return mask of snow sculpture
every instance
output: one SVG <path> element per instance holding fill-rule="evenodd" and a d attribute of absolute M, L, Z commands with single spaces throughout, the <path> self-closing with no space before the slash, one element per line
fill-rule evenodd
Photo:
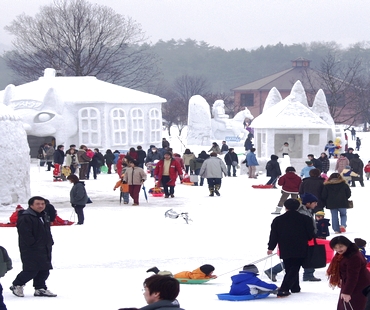
<path fill-rule="evenodd" d="M 290 94 L 291 95 L 293 99 L 291 100 L 294 102 L 299 102 L 308 108 L 309 107 L 306 94 L 304 88 L 302 84 L 298 79 L 293 86 Z"/>
<path fill-rule="evenodd" d="M 189 101 L 188 114 L 188 130 L 187 143 L 191 145 L 211 145 L 211 117 L 208 103 L 201 95 L 196 95 L 191 97 Z"/>
<path fill-rule="evenodd" d="M 254 118 L 253 116 L 247 108 L 244 110 L 237 113 L 233 119 L 229 119 L 229 115 L 225 114 L 224 104 L 224 100 L 216 100 L 213 105 L 212 109 L 212 113 L 214 117 L 211 121 L 213 138 L 216 139 L 223 140 L 227 137 L 237 137 L 241 139 L 245 138 L 248 132 L 245 130 L 243 122 L 247 118 L 251 120 Z"/>
<path fill-rule="evenodd" d="M 22 126 L 22 123 L 19 117 L 17 117 L 12 109 L 0 103 L 0 137 L 2 137 L 0 145 L 0 154 L 2 154 L 2 165 L 4 168 L 0 180 L 0 205 L 5 205 L 22 203 L 26 203 L 31 194 L 30 187 L 30 165 L 29 150 L 26 133 Z"/>
<path fill-rule="evenodd" d="M 264 104 L 263 111 L 264 112 L 268 109 L 270 108 L 281 101 L 282 101 L 282 97 L 280 93 L 275 86 L 269 92 Z"/>
<path fill-rule="evenodd" d="M 321 88 L 317 93 L 314 100 L 311 110 L 312 111 L 330 125 L 335 125 L 334 121 L 331 115 L 327 104 L 326 97 L 323 90 Z"/>

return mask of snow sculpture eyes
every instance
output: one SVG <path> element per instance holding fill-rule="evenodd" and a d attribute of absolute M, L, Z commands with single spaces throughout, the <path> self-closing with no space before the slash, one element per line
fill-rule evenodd
<path fill-rule="evenodd" d="M 43 123 L 49 121 L 56 116 L 55 115 L 55 114 L 50 113 L 46 112 L 44 112 L 37 114 L 34 118 L 34 123 Z"/>

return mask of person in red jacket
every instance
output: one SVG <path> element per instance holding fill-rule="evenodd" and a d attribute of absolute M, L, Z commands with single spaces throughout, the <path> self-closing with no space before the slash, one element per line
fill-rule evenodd
<path fill-rule="evenodd" d="M 165 198 L 169 198 L 169 196 L 174 199 L 174 189 L 176 180 L 178 175 L 180 176 L 180 181 L 183 177 L 183 173 L 180 164 L 176 160 L 172 158 L 172 153 L 168 151 L 164 154 L 164 158 L 158 162 L 154 171 L 154 175 L 157 177 L 159 185 L 163 185 L 165 196 Z"/>
<path fill-rule="evenodd" d="M 368 163 L 364 168 L 364 172 L 366 173 L 366 177 L 368 181 L 370 177 L 370 161 L 368 161 Z"/>
<path fill-rule="evenodd" d="M 15 212 L 13 212 L 9 219 L 10 223 L 12 224 L 16 224 L 18 219 L 18 213 L 20 210 L 24 210 L 24 209 L 21 205 L 17 205 L 16 210 L 15 208 Z"/>
<path fill-rule="evenodd" d="M 296 171 L 294 167 L 287 167 L 285 172 L 287 173 L 278 179 L 278 185 L 282 186 L 282 190 L 281 192 L 282 194 L 275 211 L 270 214 L 280 214 L 280 212 L 283 206 L 285 201 L 287 200 L 290 195 L 292 199 L 297 199 L 298 197 L 299 189 L 302 181 L 300 177 L 295 173 Z"/>

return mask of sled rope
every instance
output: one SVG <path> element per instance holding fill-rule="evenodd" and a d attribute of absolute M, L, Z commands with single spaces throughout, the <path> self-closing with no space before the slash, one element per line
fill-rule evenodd
<path fill-rule="evenodd" d="M 253 262 L 249 263 L 250 264 L 255 264 L 261 262 L 270 258 L 272 258 L 272 256 L 276 255 L 276 253 L 272 253 L 274 254 L 271 254 L 267 256 Z M 229 273 L 239 270 L 243 268 L 243 266 L 242 266 L 240 267 L 239 267 L 235 269 L 229 271 L 217 276 L 217 278 L 218 278 Z"/>

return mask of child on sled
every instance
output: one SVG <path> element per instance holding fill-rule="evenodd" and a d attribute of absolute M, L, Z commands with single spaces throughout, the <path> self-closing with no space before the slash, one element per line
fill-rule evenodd
<path fill-rule="evenodd" d="M 213 279 L 217 278 L 217 276 L 212 274 L 215 269 L 212 265 L 206 264 L 205 264 L 196 269 L 191 272 L 189 271 L 184 271 L 176 274 L 172 277 L 179 279 L 179 278 L 184 279 Z M 148 268 L 147 272 L 153 272 L 157 274 L 159 274 L 166 275 L 156 267 L 153 267 L 149 269 Z M 173 274 L 168 271 L 165 272 L 172 274 L 171 275 Z"/>
<path fill-rule="evenodd" d="M 277 294 L 277 289 L 278 287 L 274 284 L 267 283 L 259 279 L 257 276 L 259 272 L 257 267 L 252 264 L 243 267 L 243 270 L 239 272 L 240 273 L 231 277 L 232 283 L 229 294 L 232 295 L 253 295 L 270 293 Z"/>

